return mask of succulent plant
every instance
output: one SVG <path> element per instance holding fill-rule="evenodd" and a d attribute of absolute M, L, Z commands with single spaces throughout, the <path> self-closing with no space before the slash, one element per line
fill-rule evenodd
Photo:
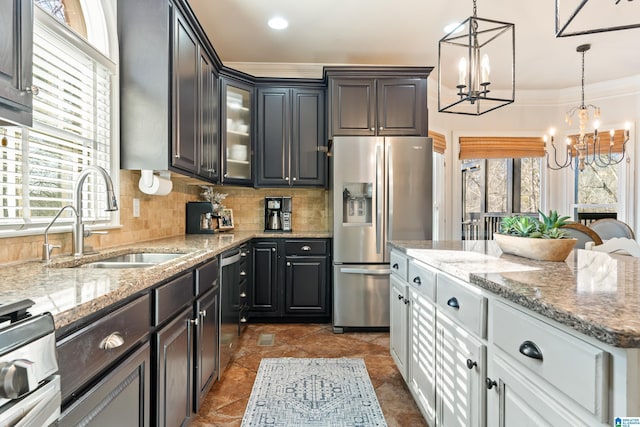
<path fill-rule="evenodd" d="M 556 210 L 552 210 L 548 216 L 539 211 L 540 219 L 519 215 L 509 216 L 502 218 L 500 226 L 500 233 L 505 234 L 523 237 L 536 238 L 557 239 L 568 238 L 568 233 L 560 228 L 569 222 L 569 216 L 559 216 Z"/>

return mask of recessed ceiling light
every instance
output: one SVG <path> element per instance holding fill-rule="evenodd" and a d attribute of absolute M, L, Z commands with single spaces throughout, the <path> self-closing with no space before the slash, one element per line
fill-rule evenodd
<path fill-rule="evenodd" d="M 465 28 L 464 27 L 459 25 L 462 23 L 458 22 L 454 22 L 449 24 L 444 27 L 444 31 L 447 35 L 448 34 L 457 29 L 459 29 L 455 32 L 459 32 L 463 30 Z"/>
<path fill-rule="evenodd" d="M 281 17 L 278 16 L 271 18 L 268 22 L 269 27 L 273 29 L 280 30 L 284 29 L 288 27 L 288 21 Z"/>

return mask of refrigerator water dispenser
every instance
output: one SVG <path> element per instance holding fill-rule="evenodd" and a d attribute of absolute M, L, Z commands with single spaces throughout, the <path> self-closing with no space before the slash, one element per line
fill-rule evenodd
<path fill-rule="evenodd" d="M 366 224 L 370 225 L 372 221 L 372 205 L 373 183 L 345 183 L 343 186 L 343 223 L 348 224 Z"/>

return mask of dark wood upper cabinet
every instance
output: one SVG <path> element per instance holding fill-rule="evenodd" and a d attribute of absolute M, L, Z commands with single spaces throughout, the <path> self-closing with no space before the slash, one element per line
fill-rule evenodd
<path fill-rule="evenodd" d="M 344 69 L 330 68 L 327 72 L 329 79 L 330 115 L 329 132 L 330 136 L 428 136 L 427 81 L 431 68 L 415 67 L 388 68 L 382 69 L 374 67 L 351 68 L 345 67 Z"/>
<path fill-rule="evenodd" d="M 324 149 L 326 142 L 324 130 L 325 126 L 324 88 L 287 87 L 258 87 L 258 98 L 257 186 L 326 186 L 326 154 Z"/>
<path fill-rule="evenodd" d="M 32 126 L 32 63 L 33 41 L 33 0 L 0 0 L 0 60 L 0 125 L 13 123 L 26 126 Z"/>

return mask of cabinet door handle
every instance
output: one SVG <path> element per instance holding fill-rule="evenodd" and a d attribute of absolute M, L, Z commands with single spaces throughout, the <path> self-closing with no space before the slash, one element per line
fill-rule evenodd
<path fill-rule="evenodd" d="M 456 309 L 457 311 L 460 307 L 459 303 L 456 297 L 452 297 L 447 301 L 447 305 L 450 307 Z"/>
<path fill-rule="evenodd" d="M 491 380 L 491 379 L 487 377 L 485 380 L 485 382 L 487 389 L 491 390 L 493 387 L 497 387 L 498 384 L 497 383 L 495 380 Z"/>
<path fill-rule="evenodd" d="M 419 276 L 416 276 L 413 280 L 413 282 L 417 284 L 417 285 L 421 285 L 421 280 Z"/>
<path fill-rule="evenodd" d="M 289 180 L 289 178 L 287 175 L 284 180 L 287 181 Z"/>
<path fill-rule="evenodd" d="M 103 339 L 99 344 L 99 348 L 105 350 L 109 350 L 117 348 L 124 344 L 124 339 L 119 332 L 113 332 Z"/>
<path fill-rule="evenodd" d="M 527 340 L 522 343 L 519 348 L 519 352 L 525 356 L 535 359 L 539 360 L 543 360 L 543 356 L 541 350 L 536 344 L 531 341 Z"/>
<path fill-rule="evenodd" d="M 396 263 L 395 262 L 392 266 L 393 269 L 397 270 L 399 269 L 399 265 Z"/>
<path fill-rule="evenodd" d="M 311 249 L 311 247 L 307 245 L 305 245 L 301 247 L 301 250 L 306 251 L 310 251 Z"/>
<path fill-rule="evenodd" d="M 470 360 L 472 359 L 468 359 L 467 358 L 466 363 L 467 368 L 471 370 L 472 369 L 475 367 L 477 367 L 477 362 Z"/>

